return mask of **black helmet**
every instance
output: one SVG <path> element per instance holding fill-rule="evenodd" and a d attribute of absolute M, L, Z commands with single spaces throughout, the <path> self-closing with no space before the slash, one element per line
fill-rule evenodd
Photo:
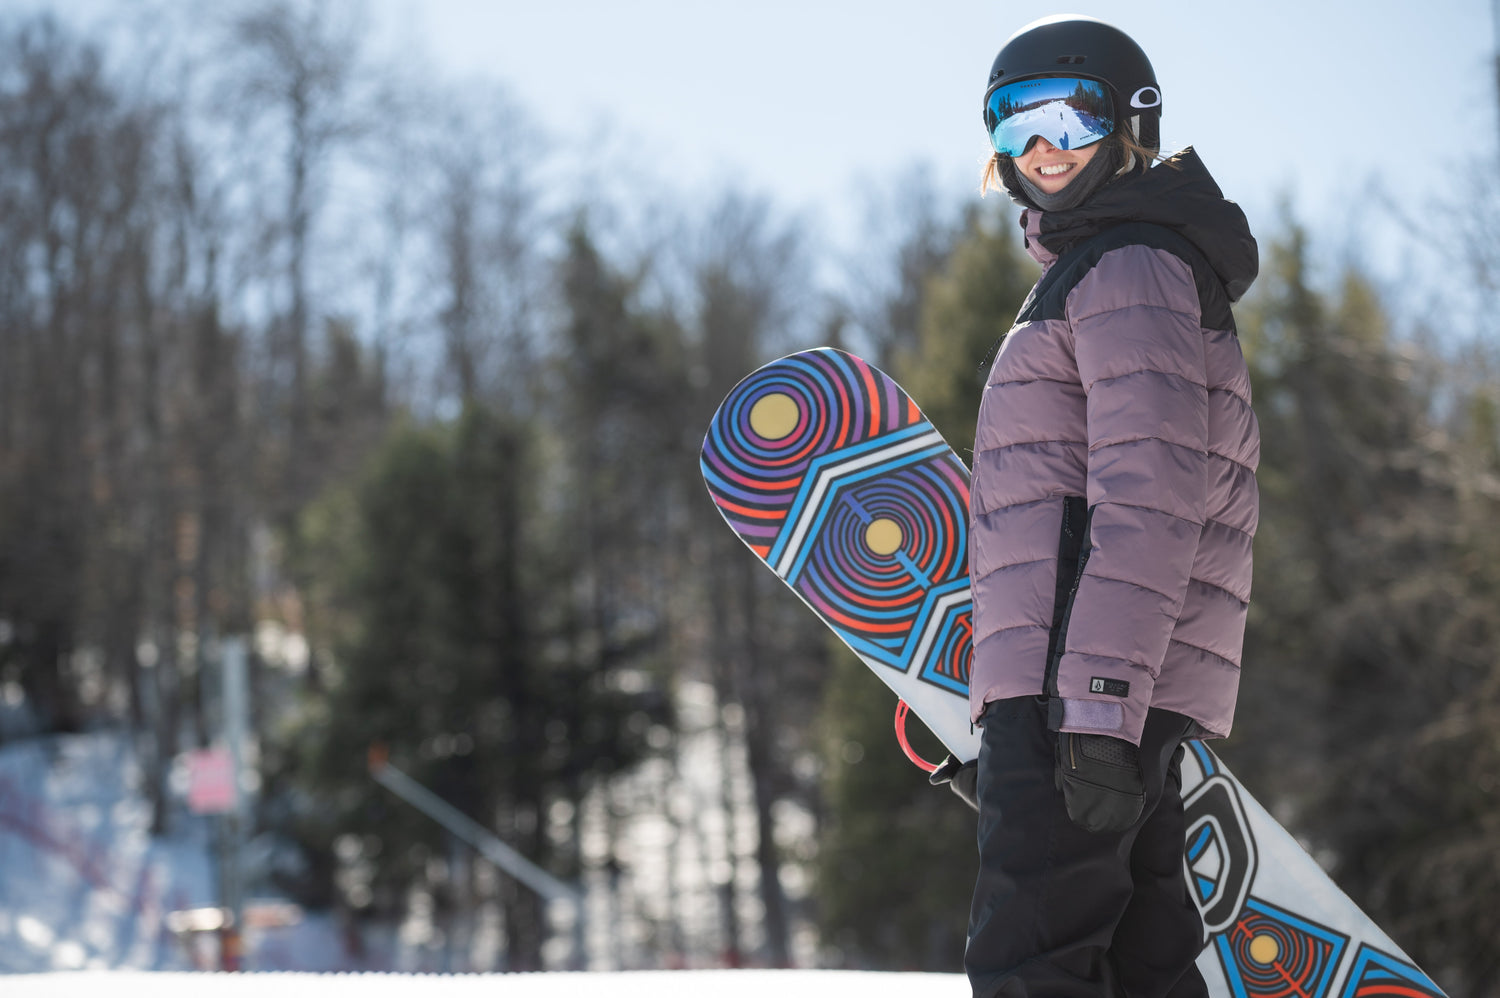
<path fill-rule="evenodd" d="M 1151 63 L 1139 45 L 1119 28 L 1086 15 L 1062 14 L 1037 20 L 1020 29 L 1005 42 L 992 65 L 985 95 L 986 106 L 993 89 L 1023 78 L 1043 76 L 1074 76 L 1097 80 L 1112 88 L 1119 119 L 1131 122 L 1137 141 L 1152 151 L 1160 147 L 1158 120 L 1161 113 L 1161 95 Z"/>

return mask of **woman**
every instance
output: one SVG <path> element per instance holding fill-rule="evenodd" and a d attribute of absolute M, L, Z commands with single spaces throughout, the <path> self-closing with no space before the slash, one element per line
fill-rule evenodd
<path fill-rule="evenodd" d="M 1179 768 L 1184 738 L 1227 736 L 1235 705 L 1257 514 L 1258 431 L 1230 307 L 1258 272 L 1257 248 L 1240 208 L 1225 199 L 1192 149 L 1156 163 L 1162 94 L 1145 53 L 1122 31 L 1092 18 L 1068 15 L 1033 22 L 1008 40 L 994 62 L 985 99 L 985 121 L 994 151 L 983 185 L 1005 190 L 1021 207 L 1027 249 L 1044 269 L 990 369 L 979 416 L 971 491 L 975 645 L 970 687 L 972 716 L 983 729 L 977 776 L 980 863 L 965 963 L 976 996 L 1206 995 L 1195 961 L 1205 937 L 1183 870 L 1184 827 Z"/>

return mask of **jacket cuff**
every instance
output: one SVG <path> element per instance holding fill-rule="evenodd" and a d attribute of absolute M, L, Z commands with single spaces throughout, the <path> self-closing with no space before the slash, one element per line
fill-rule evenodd
<path fill-rule="evenodd" d="M 1123 739 L 1138 745 L 1144 728 L 1147 712 L 1152 703 L 1155 680 L 1147 670 L 1122 660 L 1071 653 L 1064 658 L 1058 679 L 1058 695 L 1062 702 L 1060 724 L 1053 718 L 1055 730 L 1087 734 L 1103 734 Z"/>
<path fill-rule="evenodd" d="M 1062 718 L 1058 731 L 1113 736 L 1139 745 L 1144 727 L 1146 707 L 1133 700 L 1115 699 L 1061 698 Z"/>

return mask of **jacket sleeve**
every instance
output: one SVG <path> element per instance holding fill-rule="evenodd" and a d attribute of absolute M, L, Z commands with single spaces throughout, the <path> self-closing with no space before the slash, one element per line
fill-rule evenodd
<path fill-rule="evenodd" d="M 1138 743 L 1171 635 L 1181 612 L 1206 514 L 1208 483 L 1208 391 L 1199 299 L 1190 265 L 1165 250 L 1132 244 L 1106 253 L 1068 296 L 1068 315 L 1081 382 L 1087 398 L 1087 492 L 1089 548 L 1067 620 L 1057 678 L 1064 709 L 1061 730 L 1108 734 Z"/>

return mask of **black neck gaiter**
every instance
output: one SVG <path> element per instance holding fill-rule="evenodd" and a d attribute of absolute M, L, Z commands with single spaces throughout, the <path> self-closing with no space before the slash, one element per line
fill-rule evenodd
<path fill-rule="evenodd" d="M 1108 138 L 1099 150 L 1068 185 L 1054 194 L 1046 194 L 1015 169 L 1013 159 L 1007 157 L 1002 162 L 1002 179 L 1013 200 L 1025 207 L 1046 211 L 1060 211 L 1075 207 L 1083 202 L 1118 170 L 1123 158 L 1120 144 Z"/>

